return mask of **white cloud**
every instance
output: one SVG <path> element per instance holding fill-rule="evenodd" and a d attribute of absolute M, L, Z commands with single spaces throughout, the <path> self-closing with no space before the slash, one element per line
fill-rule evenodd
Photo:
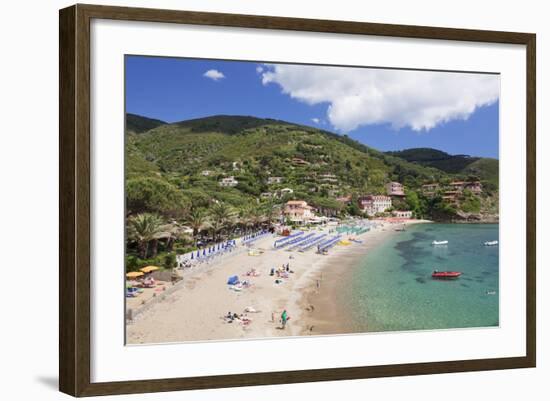
<path fill-rule="evenodd" d="M 311 121 L 316 124 L 320 124 L 321 122 L 319 118 L 312 118 Z"/>
<path fill-rule="evenodd" d="M 419 71 L 335 67 L 288 65 L 267 65 L 261 76 L 264 85 L 272 83 L 279 85 L 284 93 L 295 99 L 310 105 L 327 103 L 327 119 L 336 130 L 349 131 L 363 125 L 383 123 L 389 123 L 396 129 L 408 126 L 416 131 L 429 130 L 439 124 L 456 119 L 467 119 L 477 108 L 494 103 L 499 98 L 499 75 Z"/>
<path fill-rule="evenodd" d="M 225 75 L 221 72 L 215 69 L 210 69 L 203 74 L 204 77 L 217 81 L 221 79 L 225 78 Z"/>
<path fill-rule="evenodd" d="M 256 68 L 256 72 L 260 74 L 264 71 L 264 68 L 261 66 L 257 66 Z"/>

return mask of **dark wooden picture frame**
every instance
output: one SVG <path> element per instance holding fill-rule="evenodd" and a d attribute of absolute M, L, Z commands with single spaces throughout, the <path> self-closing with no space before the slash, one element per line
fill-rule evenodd
<path fill-rule="evenodd" d="M 535 87 L 536 61 L 536 34 L 412 26 L 260 16 L 161 10 L 88 5 L 76 5 L 61 10 L 59 18 L 60 36 L 60 69 L 59 73 L 60 91 L 59 115 L 60 135 L 60 164 L 59 168 L 60 192 L 59 214 L 60 218 L 59 369 L 59 387 L 62 392 L 75 396 L 84 396 L 229 387 L 397 376 L 534 367 L 536 362 L 536 269 L 535 265 L 536 237 L 536 186 L 535 143 L 536 99 Z M 518 357 L 323 369 L 163 379 L 92 383 L 90 377 L 91 349 L 90 316 L 90 70 L 90 23 L 93 18 L 102 19 L 202 25 L 383 36 L 526 45 L 527 92 L 526 97 L 527 169 L 526 286 L 526 356 Z"/>

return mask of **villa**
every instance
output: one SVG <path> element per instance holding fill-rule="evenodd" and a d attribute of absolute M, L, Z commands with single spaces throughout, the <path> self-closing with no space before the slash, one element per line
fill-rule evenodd
<path fill-rule="evenodd" d="M 202 176 L 206 176 L 206 177 L 211 175 L 214 173 L 210 170 L 203 170 L 201 173 Z"/>
<path fill-rule="evenodd" d="M 309 206 L 306 201 L 300 200 L 291 200 L 286 203 L 283 213 L 285 217 L 290 219 L 291 221 L 296 222 L 304 223 L 312 220 L 315 216 L 313 212 L 313 207 Z"/>
<path fill-rule="evenodd" d="M 234 186 L 238 185 L 238 181 L 233 177 L 235 176 L 232 176 L 224 178 L 223 179 L 219 181 L 219 185 L 223 187 L 236 187 Z"/>
<path fill-rule="evenodd" d="M 369 195 L 358 198 L 358 202 L 359 208 L 368 215 L 372 216 L 378 213 L 383 213 L 388 209 L 392 207 L 392 201 L 391 197 L 383 195 Z"/>
<path fill-rule="evenodd" d="M 387 184 L 386 183 L 386 187 L 387 195 L 392 196 L 405 196 L 404 187 L 401 183 L 397 182 L 391 182 Z"/>

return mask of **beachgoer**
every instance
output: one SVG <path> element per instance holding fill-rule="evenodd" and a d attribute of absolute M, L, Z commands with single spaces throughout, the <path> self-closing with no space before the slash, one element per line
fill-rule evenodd
<path fill-rule="evenodd" d="M 178 281 L 179 277 L 178 273 L 176 268 L 173 268 L 171 274 L 171 280 L 172 284 L 174 284 Z"/>
<path fill-rule="evenodd" d="M 287 321 L 288 321 L 288 315 L 286 309 L 282 312 L 281 317 L 282 330 L 283 329 L 285 329 Z"/>

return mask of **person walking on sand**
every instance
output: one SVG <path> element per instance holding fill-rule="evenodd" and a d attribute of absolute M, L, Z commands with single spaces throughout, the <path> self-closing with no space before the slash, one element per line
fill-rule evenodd
<path fill-rule="evenodd" d="M 281 323 L 282 327 L 280 327 L 284 330 L 286 326 L 286 324 L 289 318 L 287 313 L 286 309 L 282 312 L 281 317 Z"/>

